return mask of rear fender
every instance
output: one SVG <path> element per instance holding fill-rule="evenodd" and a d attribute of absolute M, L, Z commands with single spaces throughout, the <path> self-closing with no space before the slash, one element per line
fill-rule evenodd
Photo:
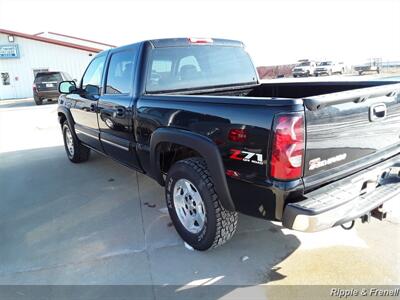
<path fill-rule="evenodd" d="M 173 128 L 159 128 L 152 134 L 150 144 L 150 157 L 151 175 L 160 185 L 164 186 L 165 182 L 161 172 L 160 159 L 160 151 L 159 147 L 161 143 L 166 142 L 177 144 L 190 148 L 196 151 L 205 159 L 206 163 L 214 182 L 214 187 L 217 193 L 220 197 L 220 201 L 226 210 L 235 211 L 235 207 L 231 197 L 226 178 L 224 165 L 218 148 L 212 140 L 202 135 L 189 131 Z"/>

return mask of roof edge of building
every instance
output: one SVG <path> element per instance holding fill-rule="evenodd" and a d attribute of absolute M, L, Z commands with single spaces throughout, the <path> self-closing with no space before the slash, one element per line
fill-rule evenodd
<path fill-rule="evenodd" d="M 63 37 L 74 39 L 86 42 L 97 44 L 113 48 L 117 47 L 117 46 L 101 42 L 94 41 L 89 39 L 82 38 L 69 35 L 58 33 L 50 31 L 47 33 Z"/>
<path fill-rule="evenodd" d="M 53 44 L 70 48 L 72 48 L 89 52 L 93 52 L 97 53 L 103 51 L 102 49 L 86 46 L 76 44 L 68 42 L 65 42 L 57 40 L 39 36 L 27 34 L 19 32 L 3 29 L 0 28 L 0 33 L 16 36 L 23 38 L 39 41 L 51 44 Z"/>

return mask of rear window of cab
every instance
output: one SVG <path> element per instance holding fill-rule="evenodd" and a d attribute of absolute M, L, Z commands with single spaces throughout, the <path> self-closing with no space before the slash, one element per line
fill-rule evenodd
<path fill-rule="evenodd" d="M 255 69 L 249 56 L 245 50 L 241 47 L 219 46 L 207 46 L 203 45 L 201 46 L 158 48 L 153 49 L 148 63 L 148 69 L 146 85 L 146 92 L 150 93 L 155 92 L 159 92 L 181 90 L 193 88 L 205 88 L 229 85 L 254 83 L 257 79 Z"/>

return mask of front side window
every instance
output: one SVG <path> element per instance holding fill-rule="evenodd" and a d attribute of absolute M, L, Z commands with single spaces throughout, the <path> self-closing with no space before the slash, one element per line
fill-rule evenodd
<path fill-rule="evenodd" d="M 131 92 L 133 80 L 134 57 L 134 53 L 130 51 L 124 51 L 122 52 L 118 52 L 112 55 L 110 61 L 107 75 L 106 86 L 105 94 L 128 94 Z"/>
<path fill-rule="evenodd" d="M 104 66 L 105 60 L 106 57 L 104 55 L 99 57 L 94 58 L 88 67 L 82 79 L 82 89 L 86 89 L 86 86 L 89 85 L 99 88 L 101 84 L 101 78 Z"/>

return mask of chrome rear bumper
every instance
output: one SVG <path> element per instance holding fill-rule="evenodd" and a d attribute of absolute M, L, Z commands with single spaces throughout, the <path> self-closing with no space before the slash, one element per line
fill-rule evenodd
<path fill-rule="evenodd" d="M 400 159 L 397 155 L 396 157 L 369 168 L 361 172 L 311 192 L 305 195 L 306 199 L 302 201 L 294 203 L 290 203 L 285 207 L 282 222 L 285 227 L 299 231 L 310 232 L 314 232 L 319 231 L 343 224 L 350 221 L 367 214 L 387 201 L 394 198 L 400 194 Z"/>

